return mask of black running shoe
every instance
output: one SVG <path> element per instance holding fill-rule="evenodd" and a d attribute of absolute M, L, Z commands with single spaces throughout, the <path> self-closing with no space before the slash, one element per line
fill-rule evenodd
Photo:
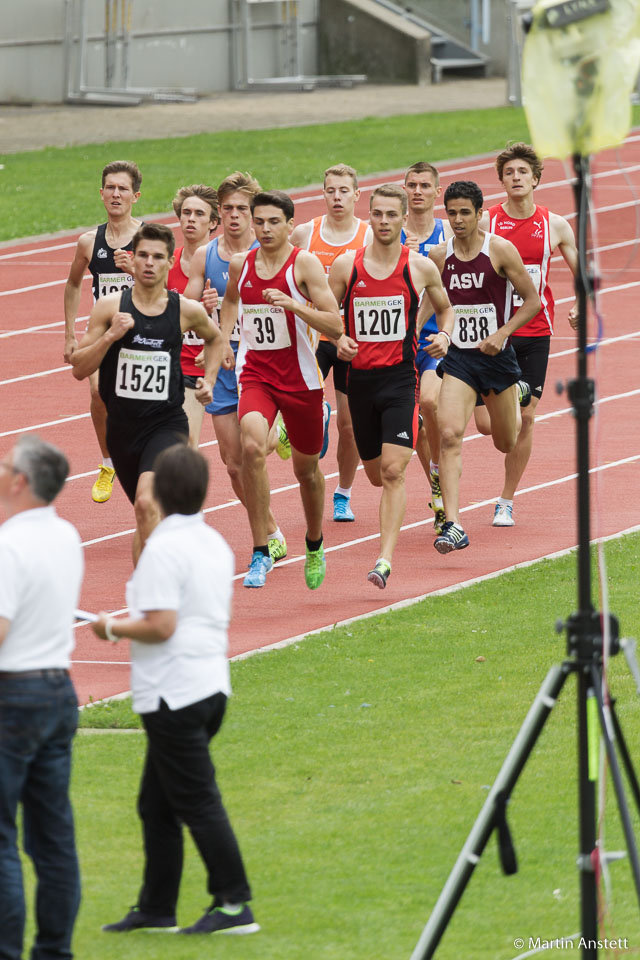
<path fill-rule="evenodd" d="M 128 914 L 120 921 L 102 926 L 102 932 L 125 933 L 140 930 L 174 933 L 178 931 L 175 915 L 171 916 L 155 915 L 141 910 L 136 906 L 131 908 Z"/>

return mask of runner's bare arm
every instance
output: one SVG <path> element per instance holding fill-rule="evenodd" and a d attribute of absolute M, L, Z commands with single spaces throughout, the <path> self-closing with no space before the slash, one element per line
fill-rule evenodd
<path fill-rule="evenodd" d="M 97 370 L 111 345 L 122 337 L 135 324 L 131 314 L 119 311 L 121 294 L 119 292 L 100 299 L 95 303 L 90 316 L 88 329 L 81 342 L 71 356 L 72 374 L 77 380 L 82 380 Z"/>
<path fill-rule="evenodd" d="M 353 267 L 354 253 L 345 253 L 336 258 L 329 271 L 329 285 L 338 303 L 342 306 L 348 283 Z M 351 361 L 357 353 L 358 346 L 356 341 L 355 341 L 344 333 L 335 341 L 340 360 Z"/>
<path fill-rule="evenodd" d="M 313 227 L 312 220 L 295 227 L 289 239 L 292 245 L 306 250 L 310 239 Z"/>
<path fill-rule="evenodd" d="M 183 332 L 189 329 L 193 330 L 204 342 L 204 375 L 196 380 L 195 398 L 205 405 L 211 402 L 213 389 L 222 359 L 223 347 L 223 339 L 219 330 L 202 305 L 196 301 L 181 297 L 181 325 Z"/>
<path fill-rule="evenodd" d="M 264 290 L 263 297 L 268 303 L 296 313 L 310 326 L 329 337 L 336 338 L 342 334 L 342 324 L 337 303 L 327 281 L 327 276 L 319 260 L 312 254 L 306 251 L 301 251 L 296 258 L 294 266 L 294 275 L 297 286 L 313 305 L 297 301 L 278 289 L 268 288 Z"/>
<path fill-rule="evenodd" d="M 495 269 L 510 281 L 517 294 L 521 297 L 523 302 L 510 319 L 497 331 L 482 341 L 479 348 L 483 352 L 489 355 L 495 355 L 500 352 L 506 339 L 514 332 L 534 317 L 541 307 L 541 302 L 532 280 L 525 267 L 517 249 L 511 241 L 491 235 L 490 256 Z"/>
<path fill-rule="evenodd" d="M 575 237 L 572 229 L 566 219 L 556 214 L 550 214 L 550 225 L 552 250 L 557 247 L 572 272 L 575 279 L 579 269 L 579 257 Z M 576 301 L 569 310 L 568 318 L 571 326 L 575 331 L 578 325 L 578 309 Z"/>
<path fill-rule="evenodd" d="M 205 285 L 206 245 L 197 249 L 193 255 L 190 263 L 188 283 L 184 291 L 184 296 L 189 299 L 198 301 L 201 299 Z"/>
<path fill-rule="evenodd" d="M 223 348 L 222 363 L 226 369 L 233 369 L 235 365 L 235 356 L 230 343 L 231 334 L 238 319 L 238 314 L 240 299 L 237 285 L 247 256 L 245 252 L 233 256 L 230 262 L 229 274 L 222 307 L 220 313 L 220 329 L 223 339 Z"/>
<path fill-rule="evenodd" d="M 442 282 L 439 269 L 433 261 L 420 255 L 410 255 L 409 264 L 412 277 L 418 290 L 422 288 L 424 292 L 417 318 L 416 325 L 418 334 L 431 313 L 435 312 L 439 332 L 427 338 L 429 345 L 426 349 L 428 354 L 437 359 L 444 357 L 448 351 L 455 322 L 455 316 Z"/>
<path fill-rule="evenodd" d="M 92 230 L 84 234 L 79 238 L 65 287 L 64 294 L 65 332 L 64 360 L 67 364 L 71 362 L 71 355 L 78 345 L 75 329 L 75 324 L 80 303 L 82 288 L 82 284 L 90 259 L 96 231 Z"/>

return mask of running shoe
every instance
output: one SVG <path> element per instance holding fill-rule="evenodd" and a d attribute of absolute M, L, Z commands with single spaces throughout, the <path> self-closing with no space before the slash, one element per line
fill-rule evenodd
<path fill-rule="evenodd" d="M 493 521 L 493 526 L 502 527 L 509 527 L 515 525 L 515 522 L 512 515 L 513 509 L 512 504 L 504 504 L 496 503 Z"/>
<path fill-rule="evenodd" d="M 530 385 L 524 381 L 518 381 L 516 385 L 517 389 L 518 401 L 521 407 L 525 407 L 530 404 L 532 395 Z"/>
<path fill-rule="evenodd" d="M 344 495 L 336 492 L 333 496 L 333 520 L 337 522 L 351 522 L 356 519 L 350 505 L 350 497 Z"/>
<path fill-rule="evenodd" d="M 323 545 L 321 545 L 318 550 L 312 551 L 306 545 L 306 556 L 304 570 L 306 584 L 309 589 L 314 590 L 318 588 L 322 583 L 324 579 L 326 570 L 326 561 L 324 555 Z"/>
<path fill-rule="evenodd" d="M 243 583 L 245 587 L 256 588 L 264 586 L 267 573 L 273 568 L 273 562 L 271 557 L 267 557 L 261 552 L 255 549 L 251 559 L 248 572 L 245 577 Z"/>
<path fill-rule="evenodd" d="M 439 478 L 439 473 L 436 471 L 430 471 L 429 477 L 432 496 L 429 506 L 434 512 L 434 533 L 441 534 L 446 520 L 446 515 L 444 510 L 441 490 Z"/>
<path fill-rule="evenodd" d="M 325 399 L 323 402 L 323 414 L 324 430 L 322 447 L 319 455 L 319 459 L 322 459 L 325 455 L 327 451 L 329 442 L 329 426 L 331 411 L 331 406 Z"/>
<path fill-rule="evenodd" d="M 291 456 L 291 447 L 287 429 L 280 413 L 279 412 L 276 422 L 278 437 L 276 452 L 279 457 L 284 460 L 288 460 Z"/>
<path fill-rule="evenodd" d="M 287 546 L 285 538 L 280 539 L 277 537 L 273 537 L 268 540 L 269 555 L 274 564 L 280 560 L 286 558 L 287 554 Z"/>
<path fill-rule="evenodd" d="M 367 576 L 367 580 L 375 585 L 380 589 L 384 589 L 391 571 L 390 565 L 384 560 L 380 559 L 377 562 L 373 570 L 370 571 Z"/>
<path fill-rule="evenodd" d="M 154 915 L 141 910 L 135 905 L 122 920 L 101 926 L 103 932 L 125 933 L 140 930 L 145 930 L 153 932 L 161 932 L 174 933 L 178 931 L 175 915 L 171 916 Z"/>
<path fill-rule="evenodd" d="M 260 928 L 255 920 L 251 909 L 246 903 L 236 908 L 212 906 L 194 925 L 177 930 L 179 934 L 228 934 L 241 935 L 259 932 Z"/>
<path fill-rule="evenodd" d="M 92 488 L 92 498 L 95 502 L 99 503 L 108 501 L 112 493 L 115 474 L 115 469 L 101 465 L 97 479 Z"/>
<path fill-rule="evenodd" d="M 463 549 L 469 546 L 469 538 L 460 525 L 448 520 L 444 525 L 442 532 L 434 541 L 434 546 L 437 551 L 442 554 L 447 554 L 455 550 Z"/>

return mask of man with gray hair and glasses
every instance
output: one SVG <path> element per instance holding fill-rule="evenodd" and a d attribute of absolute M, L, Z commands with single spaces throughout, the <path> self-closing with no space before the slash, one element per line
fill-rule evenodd
<path fill-rule="evenodd" d="M 58 516 L 52 503 L 63 487 L 69 470 L 67 459 L 58 449 L 34 436 L 22 436 L 9 453 L 0 459 L 0 507 L 6 518 L 0 532 L 0 960 L 20 960 L 23 954 L 25 907 L 21 865 L 17 844 L 17 808 L 22 803 L 24 848 L 33 861 L 37 878 L 35 940 L 30 960 L 50 960 L 71 957 L 71 937 L 80 899 L 80 881 L 69 792 L 72 740 L 77 726 L 77 699 L 69 676 L 70 656 L 74 644 L 72 627 L 83 575 L 81 539 L 73 526 Z"/>

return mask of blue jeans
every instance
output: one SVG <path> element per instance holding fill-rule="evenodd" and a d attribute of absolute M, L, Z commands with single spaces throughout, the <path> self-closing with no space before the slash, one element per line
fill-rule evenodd
<path fill-rule="evenodd" d="M 17 844 L 17 810 L 20 802 L 23 808 L 24 849 L 33 861 L 37 876 L 36 909 L 37 933 L 30 960 L 68 960 L 72 957 L 71 946 L 72 932 L 80 901 L 80 881 L 74 834 L 73 816 L 68 793 L 71 765 L 71 746 L 77 723 L 77 699 L 68 674 L 61 670 L 43 670 L 34 675 L 0 676 L 0 960 L 21 960 L 25 919 L 25 905 L 21 865 Z"/>

